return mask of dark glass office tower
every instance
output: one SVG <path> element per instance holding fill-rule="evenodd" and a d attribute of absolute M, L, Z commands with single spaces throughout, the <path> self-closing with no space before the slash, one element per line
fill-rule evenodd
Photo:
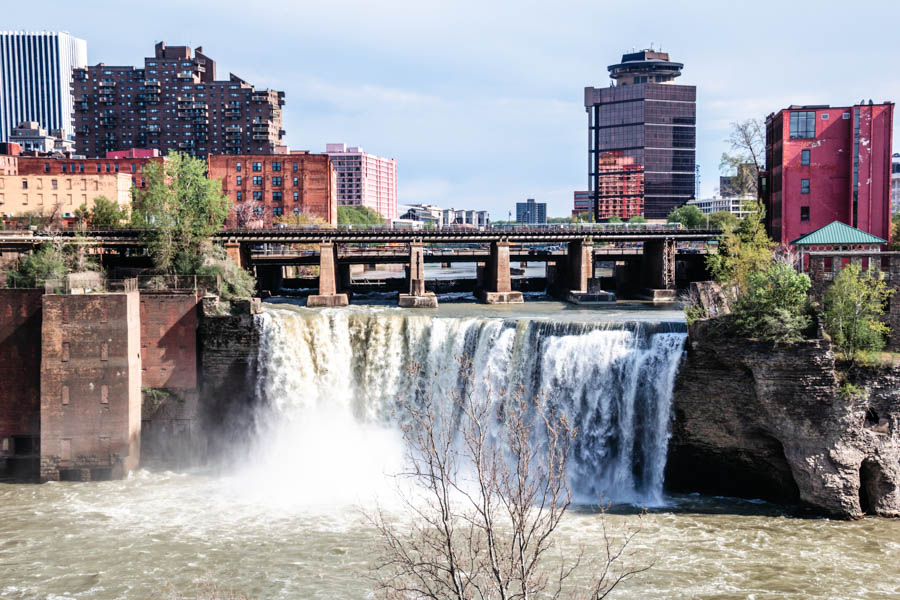
<path fill-rule="evenodd" d="M 609 163 L 609 157 L 628 158 L 630 164 L 643 166 L 644 180 L 642 206 L 644 216 L 650 219 L 664 219 L 673 208 L 684 204 L 695 195 L 696 99 L 696 86 L 674 85 L 673 80 L 680 75 L 683 64 L 670 61 L 667 53 L 649 50 L 644 50 L 622 56 L 622 62 L 608 67 L 612 81 L 608 88 L 585 87 L 585 103 L 589 124 L 589 189 L 593 198 L 595 217 L 598 221 L 608 217 L 606 207 L 616 206 L 620 199 L 605 197 L 605 190 L 622 189 L 607 178 L 628 177 L 627 173 L 620 173 L 599 167 Z"/>

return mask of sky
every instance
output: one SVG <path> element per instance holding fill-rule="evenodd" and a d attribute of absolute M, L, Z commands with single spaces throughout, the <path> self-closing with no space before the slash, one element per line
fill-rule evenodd
<path fill-rule="evenodd" d="M 583 104 L 583 87 L 609 85 L 607 66 L 619 62 L 622 53 L 652 45 L 686 66 L 676 83 L 697 85 L 697 162 L 700 166 L 702 197 L 717 191 L 720 159 L 731 122 L 764 116 L 792 104 L 850 105 L 861 100 L 900 100 L 900 72 L 897 68 L 895 34 L 900 24 L 900 0 L 870 0 L 866 2 L 735 0 L 622 1 L 390 0 L 303 0 L 151 2 L 44 0 L 29 3 L 4 0 L 2 29 L 66 31 L 88 42 L 88 64 L 142 65 L 157 41 L 202 48 L 216 62 L 220 80 L 232 72 L 256 86 L 284 90 L 286 142 L 293 150 L 324 151 L 326 142 L 343 142 L 398 161 L 399 204 L 431 203 L 446 207 L 490 210 L 492 220 L 503 219 L 528 197 L 548 204 L 548 216 L 565 216 L 571 213 L 573 191 L 587 188 L 587 118 Z"/>

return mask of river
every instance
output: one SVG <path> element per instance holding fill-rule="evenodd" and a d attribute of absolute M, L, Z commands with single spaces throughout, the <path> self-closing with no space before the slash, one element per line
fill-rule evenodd
<path fill-rule="evenodd" d="M 589 431 L 570 463 L 570 479 L 579 504 L 563 519 L 559 543 L 564 552 L 600 548 L 602 518 L 614 528 L 636 523 L 639 506 L 650 506 L 637 541 L 640 560 L 655 560 L 654 567 L 615 592 L 614 598 L 900 598 L 900 521 L 870 518 L 852 523 L 809 517 L 789 508 L 756 501 L 666 494 L 662 480 L 671 385 L 684 335 L 679 312 L 627 303 L 613 309 L 574 308 L 552 302 L 532 302 L 516 308 L 444 303 L 437 313 L 379 308 L 310 311 L 290 305 L 269 305 L 261 320 L 259 397 L 265 400 L 255 421 L 256 445 L 233 448 L 228 468 L 174 473 L 139 471 L 123 481 L 0 486 L 0 598 L 161 598 L 171 589 L 189 594 L 200 581 L 209 580 L 253 598 L 367 598 L 378 538 L 363 514 L 390 494 L 389 473 L 400 465 L 401 441 L 390 421 L 392 400 L 411 389 L 411 377 L 446 386 L 473 386 L 474 393 L 489 394 L 477 380 L 488 374 L 496 385 L 551 389 L 547 402 L 579 416 Z M 455 357 L 462 353 L 474 358 L 477 376 L 463 383 L 453 373 Z M 600 499 L 617 501 L 605 517 L 593 508 Z M 417 375 L 402 367 L 411 362 L 424 366 Z"/>

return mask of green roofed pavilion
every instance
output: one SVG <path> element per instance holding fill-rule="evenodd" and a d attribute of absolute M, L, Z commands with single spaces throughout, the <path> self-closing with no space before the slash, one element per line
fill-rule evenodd
<path fill-rule="evenodd" d="M 847 251 L 880 251 L 881 245 L 886 244 L 886 240 L 853 227 L 839 221 L 833 222 L 791 242 L 790 245 L 798 246 L 800 252 L 799 261 L 801 273 L 806 269 L 805 254 L 810 251 L 842 250 Z"/>
<path fill-rule="evenodd" d="M 834 221 L 828 225 L 824 226 L 791 242 L 790 245 L 807 246 L 838 246 L 879 245 L 886 244 L 888 241 L 838 221 Z"/>

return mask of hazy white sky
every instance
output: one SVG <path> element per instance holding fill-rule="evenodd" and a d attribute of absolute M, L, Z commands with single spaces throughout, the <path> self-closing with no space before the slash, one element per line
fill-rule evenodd
<path fill-rule="evenodd" d="M 718 165 L 730 121 L 765 115 L 790 104 L 851 104 L 862 99 L 879 101 L 900 99 L 896 33 L 900 24 L 900 0 L 849 2 L 645 0 L 641 2 L 579 1 L 574 2 L 373 0 L 152 1 L 147 2 L 45 0 L 4 4 L 2 29 L 65 30 L 88 41 L 89 63 L 140 65 L 159 39 L 171 45 L 200 45 L 216 62 L 220 79 L 232 72 L 259 86 L 285 90 L 287 143 L 293 148 L 323 152 L 326 142 L 345 142 L 398 160 L 400 203 L 431 202 L 447 207 L 488 209 L 499 220 L 527 196 L 548 202 L 548 216 L 569 215 L 573 191 L 587 186 L 587 120 L 583 106 L 583 87 L 608 85 L 607 65 L 618 62 L 623 52 L 653 44 L 686 65 L 679 83 L 698 85 L 697 163 L 701 166 L 701 194 L 712 195 L 718 184 Z"/>

